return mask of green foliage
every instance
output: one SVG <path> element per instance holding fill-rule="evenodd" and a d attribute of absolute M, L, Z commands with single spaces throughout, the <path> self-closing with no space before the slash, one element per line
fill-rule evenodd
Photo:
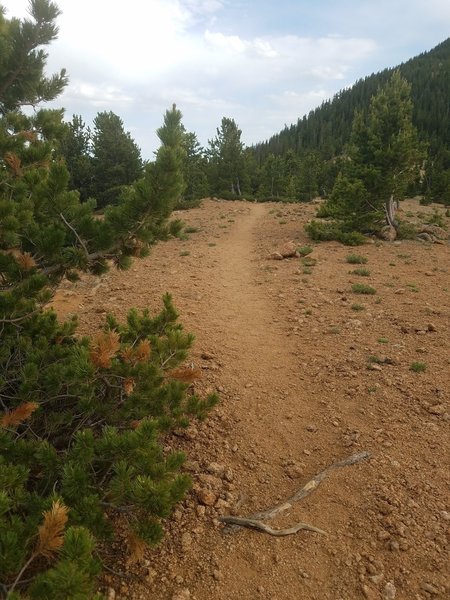
<path fill-rule="evenodd" d="M 313 248 L 312 247 L 307 245 L 307 246 L 298 247 L 297 250 L 298 254 L 303 257 L 307 256 L 308 255 L 313 252 Z"/>
<path fill-rule="evenodd" d="M 352 285 L 352 289 L 353 293 L 357 294 L 372 295 L 376 294 L 376 289 L 368 285 L 359 283 L 356 283 Z"/>
<path fill-rule="evenodd" d="M 363 305 L 356 303 L 351 305 L 351 309 L 357 312 L 366 310 L 365 309 L 365 307 Z"/>
<path fill-rule="evenodd" d="M 110 204 L 116 204 L 121 195 L 123 187 L 131 184 L 141 177 L 143 168 L 140 150 L 129 133 L 125 132 L 122 120 L 111 111 L 98 113 L 94 121 L 94 126 L 92 138 L 92 184 L 90 188 L 90 195 L 96 198 L 98 207 L 101 208 Z"/>
<path fill-rule="evenodd" d="M 346 262 L 350 264 L 366 264 L 368 261 L 367 257 L 361 255 L 355 254 L 351 254 L 346 256 Z"/>
<path fill-rule="evenodd" d="M 370 276 L 370 270 L 366 268 L 356 268 L 358 269 L 354 269 L 351 273 L 356 275 L 361 276 L 367 277 Z"/>
<path fill-rule="evenodd" d="M 241 140 L 242 131 L 238 127 L 234 120 L 229 118 L 223 117 L 221 123 L 221 127 L 217 129 L 217 133 L 215 138 L 209 141 L 209 147 L 208 152 L 210 164 L 210 170 L 211 188 L 214 194 L 223 197 L 227 194 L 231 194 L 232 198 L 240 198 L 242 195 L 247 182 L 246 164 L 244 150 L 244 146 Z"/>
<path fill-rule="evenodd" d="M 213 395 L 203 399 L 188 393 L 189 384 L 183 383 L 183 373 L 174 370 L 186 357 L 194 336 L 185 333 L 180 325 L 170 295 L 165 295 L 163 310 L 156 316 L 131 310 L 124 325 L 109 315 L 104 331 L 91 339 L 77 337 L 75 321 L 59 324 L 53 312 L 43 312 L 33 315 L 19 327 L 13 323 L 4 325 L 0 361 L 2 376 L 2 396 L 8 398 L 8 412 L 4 415 L 0 432 L 0 477 L 3 493 L 3 509 L 0 518 L 0 548 L 3 559 L 0 569 L 0 579 L 8 585 L 26 562 L 42 512 L 57 497 L 70 509 L 70 524 L 81 528 L 78 536 L 109 536 L 112 530 L 106 513 L 125 510 L 124 517 L 130 531 L 150 544 L 158 542 L 162 532 L 160 520 L 168 516 L 189 486 L 189 478 L 178 473 L 183 461 L 182 454 L 163 452 L 158 440 L 162 432 L 187 424 L 191 416 L 202 418 L 218 399 Z M 65 585 L 76 586 L 84 575 L 75 555 L 68 563 L 64 556 L 62 551 L 61 561 L 33 584 L 33 589 L 42 590 L 51 585 L 56 599 L 55 577 L 73 572 L 74 579 L 67 578 Z M 27 406 L 32 414 L 21 419 Z M 143 534 L 142 523 L 152 524 Z"/>
<path fill-rule="evenodd" d="M 158 130 L 161 143 L 154 162 L 147 166 L 143 178 L 121 189 L 117 206 L 109 207 L 101 220 L 94 213 L 95 199 L 81 203 L 79 193 L 69 190 L 70 178 L 66 164 L 85 150 L 86 139 L 81 121 L 73 120 L 70 136 L 62 121 L 63 111 L 38 109 L 26 116 L 18 107 L 56 97 L 65 83 L 65 74 L 47 79 L 43 75 L 47 54 L 40 48 L 56 37 L 57 8 L 47 0 L 31 0 L 32 21 L 7 21 L 0 10 L 0 335 L 0 393 L 2 397 L 0 419 L 0 588 L 12 600 L 26 597 L 37 600 L 97 598 L 94 579 L 100 568 L 98 539 L 111 539 L 115 514 L 120 514 L 126 537 L 152 545 L 162 537 L 162 523 L 191 484 L 188 477 L 180 473 L 183 455 L 163 449 L 160 438 L 176 427 L 185 427 L 192 417 L 202 418 L 217 401 L 215 394 L 201 399 L 188 389 L 195 374 L 182 366 L 194 337 L 183 331 L 169 295 L 165 295 L 163 310 L 156 316 L 131 310 L 124 325 L 109 315 L 103 331 L 92 338 L 78 336 L 75 319 L 62 324 L 45 306 L 61 278 L 76 279 L 80 271 L 104 272 L 111 260 L 119 269 L 128 267 L 133 257 L 144 255 L 155 241 L 181 232 L 181 221 L 167 221 L 183 190 L 182 163 L 183 156 L 181 114 L 175 107 L 166 112 L 163 126 Z M 127 147 L 136 166 L 138 157 L 131 140 L 121 130 L 120 120 L 111 113 L 103 113 L 97 124 L 97 137 L 118 134 L 117 150 Z M 114 190 L 125 182 L 112 176 L 106 183 Z M 66 151 L 66 162 L 58 158 Z"/>
<path fill-rule="evenodd" d="M 398 224 L 395 218 L 395 210 L 399 201 L 403 199 L 408 188 L 416 178 L 422 155 L 422 149 L 418 142 L 417 133 L 412 124 L 412 104 L 410 96 L 410 86 L 397 70 L 387 83 L 371 100 L 368 115 L 356 111 L 354 118 L 348 153 L 348 159 L 341 173 L 336 180 L 329 202 L 329 210 L 334 219 L 346 230 L 350 229 L 365 232 L 371 232 L 377 229 L 384 219 L 390 225 L 397 228 Z"/>
<path fill-rule="evenodd" d="M 352 246 L 356 246 L 365 244 L 366 240 L 365 236 L 358 232 L 354 231 L 343 231 L 341 227 L 337 222 L 331 221 L 321 221 L 313 220 L 305 225 L 305 230 L 309 236 L 314 241 L 330 241 L 335 240 L 340 242 L 345 245 Z"/>
<path fill-rule="evenodd" d="M 410 370 L 416 373 L 424 372 L 426 369 L 426 364 L 422 362 L 412 362 L 410 366 Z"/>

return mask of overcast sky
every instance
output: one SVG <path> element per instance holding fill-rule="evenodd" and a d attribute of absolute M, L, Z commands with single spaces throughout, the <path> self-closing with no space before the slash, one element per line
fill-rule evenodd
<path fill-rule="evenodd" d="M 79 113 L 89 125 L 98 111 L 111 110 L 122 118 L 126 128 L 141 147 L 144 158 L 150 158 L 158 145 L 155 130 L 161 125 L 164 112 L 175 102 L 182 112 L 185 128 L 196 133 L 202 146 L 214 136 L 223 116 L 234 118 L 242 130 L 244 143 L 251 144 L 264 140 L 304 115 L 342 88 L 371 73 L 395 65 L 435 46 L 450 35 L 450 0 L 121 0 L 55 0 L 63 13 L 59 19 L 59 38 L 49 48 L 49 73 L 67 67 L 71 83 L 55 105 L 65 107 L 67 120 Z M 10 16 L 26 16 L 28 0 L 0 0 Z"/>

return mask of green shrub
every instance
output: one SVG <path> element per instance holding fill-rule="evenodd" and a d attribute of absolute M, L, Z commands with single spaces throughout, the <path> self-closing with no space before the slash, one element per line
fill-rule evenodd
<path fill-rule="evenodd" d="M 307 246 L 298 247 L 297 250 L 300 256 L 304 257 L 312 253 L 313 252 L 313 248 L 312 247 L 307 245 Z"/>
<path fill-rule="evenodd" d="M 360 255 L 355 254 L 351 254 L 346 256 L 346 262 L 350 264 L 366 264 L 368 261 L 367 257 Z"/>
<path fill-rule="evenodd" d="M 333 221 L 328 221 L 322 222 L 313 220 L 305 225 L 305 230 L 311 239 L 315 241 L 338 241 L 345 245 L 354 246 L 363 245 L 367 241 L 364 235 L 355 231 L 344 231 L 338 223 Z"/>
<path fill-rule="evenodd" d="M 443 215 L 436 209 L 434 209 L 433 214 L 426 217 L 425 221 L 427 224 L 436 225 L 442 228 L 446 228 L 446 222 Z"/>
<path fill-rule="evenodd" d="M 60 324 L 52 311 L 37 313 L 22 323 L 20 332 L 12 323 L 4 327 L 0 357 L 2 395 L 8 398 L 9 411 L 0 418 L 0 479 L 1 483 L 0 546 L 1 552 L 0 579 L 8 589 L 22 569 L 25 581 L 30 576 L 27 563 L 40 572 L 29 591 L 32 598 L 76 597 L 67 594 L 68 585 L 79 585 L 81 591 L 92 585 L 91 576 L 99 570 L 99 562 L 91 557 L 97 539 L 112 537 L 113 531 L 110 516 L 121 513 L 121 526 L 128 536 L 149 545 L 158 542 L 162 535 L 162 523 L 190 486 L 190 478 L 179 472 L 185 458 L 180 452 L 165 452 L 160 443 L 161 436 L 175 427 L 185 427 L 191 417 L 203 418 L 218 399 L 214 394 L 204 399 L 186 392 L 195 373 L 181 366 L 194 339 L 178 323 L 170 295 L 165 295 L 163 311 L 153 317 L 146 311 L 131 310 L 124 325 L 110 315 L 102 332 L 90 339 L 76 335 L 76 319 Z M 59 507 L 63 522 L 60 529 L 61 551 L 45 552 L 36 541 L 37 527 L 46 522 L 45 511 L 51 511 Z M 59 582 L 60 596 L 55 595 L 55 577 Z"/>
<path fill-rule="evenodd" d="M 351 271 L 351 274 L 354 274 L 359 276 L 363 276 L 365 277 L 370 276 L 370 270 L 366 268 L 358 268 Z"/>
<path fill-rule="evenodd" d="M 422 362 L 412 362 L 410 366 L 410 370 L 417 373 L 424 372 L 426 369 L 426 364 Z"/>
<path fill-rule="evenodd" d="M 365 307 L 363 305 L 355 303 L 351 305 L 351 309 L 355 311 L 361 311 L 365 310 Z"/>
<path fill-rule="evenodd" d="M 417 235 L 417 228 L 414 224 L 399 220 L 397 231 L 397 235 L 398 239 L 415 239 Z"/>
<path fill-rule="evenodd" d="M 356 283 L 352 285 L 352 289 L 353 293 L 358 294 L 372 295 L 376 293 L 376 289 L 372 287 L 364 284 Z"/>

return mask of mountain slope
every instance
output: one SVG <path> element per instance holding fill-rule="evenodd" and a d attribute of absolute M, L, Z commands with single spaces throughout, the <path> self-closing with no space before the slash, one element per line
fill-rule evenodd
<path fill-rule="evenodd" d="M 438 153 L 444 148 L 450 146 L 450 37 L 436 47 L 394 68 L 384 70 L 356 82 L 351 88 L 343 90 L 304 117 L 298 119 L 297 123 L 285 128 L 265 142 L 257 144 L 253 147 L 257 158 L 260 163 L 271 153 L 276 155 L 283 154 L 290 148 L 299 154 L 311 150 L 319 151 L 323 158 L 327 159 L 341 152 L 349 138 L 355 109 L 367 109 L 371 98 L 388 79 L 397 68 L 411 84 L 414 107 L 413 118 L 422 138 L 430 143 L 433 154 Z"/>

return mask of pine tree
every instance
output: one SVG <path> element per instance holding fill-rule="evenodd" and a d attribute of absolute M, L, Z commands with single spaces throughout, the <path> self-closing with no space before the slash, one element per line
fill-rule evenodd
<path fill-rule="evenodd" d="M 94 120 L 94 126 L 92 136 L 92 149 L 93 157 L 92 161 L 93 173 L 93 178 L 90 195 L 97 199 L 98 209 L 110 204 L 116 204 L 124 187 L 131 184 L 141 177 L 143 165 L 139 148 L 129 133 L 125 131 L 123 122 L 119 116 L 110 111 L 97 114 Z"/>
<path fill-rule="evenodd" d="M 70 175 L 69 184 L 69 188 L 79 191 L 81 201 L 87 200 L 93 190 L 92 187 L 94 174 L 93 169 L 92 144 L 92 135 L 90 129 L 85 123 L 80 115 L 73 115 L 72 121 L 67 124 L 59 148 L 59 150 L 64 158 Z"/>
<path fill-rule="evenodd" d="M 214 192 L 222 195 L 234 197 L 241 197 L 246 181 L 247 175 L 245 169 L 244 146 L 241 140 L 242 131 L 238 127 L 234 120 L 229 118 L 224 117 L 221 123 L 221 127 L 216 130 L 217 134 L 215 138 L 209 141 L 209 151 L 210 167 L 212 182 L 212 187 Z"/>
<path fill-rule="evenodd" d="M 109 315 L 102 331 L 92 338 L 78 336 L 76 318 L 61 324 L 53 311 L 45 309 L 55 285 L 65 276 L 75 279 L 79 271 L 103 272 L 111 260 L 121 269 L 129 265 L 132 256 L 144 255 L 153 243 L 180 227 L 167 220 L 183 189 L 181 167 L 183 156 L 181 114 L 175 107 L 165 115 L 164 124 L 158 131 L 162 145 L 141 179 L 127 187 L 118 205 L 107 209 L 102 220 L 95 218 L 93 201 L 81 202 L 77 191 L 68 189 L 69 175 L 65 163 L 57 157 L 65 131 L 62 110 L 39 109 L 30 117 L 20 111 L 19 106 L 56 96 L 66 79 L 54 79 L 53 91 L 43 75 L 46 55 L 42 49 L 56 34 L 57 8 L 47 0 L 31 2 L 32 20 L 24 23 L 0 18 L 0 47 L 13 48 L 0 70 L 3 85 L 0 97 L 0 580 L 0 594 L 11 599 L 51 600 L 95 598 L 95 577 L 106 557 L 102 556 L 96 540 L 113 536 L 114 514 L 121 513 L 131 555 L 162 538 L 162 523 L 190 485 L 189 478 L 180 473 L 183 455 L 163 450 L 159 438 L 175 427 L 184 427 L 192 415 L 202 418 L 218 399 L 213 395 L 203 399 L 187 391 L 196 373 L 182 366 L 194 338 L 179 325 L 171 297 L 166 294 L 160 314 L 130 310 L 125 324 Z M 15 39 L 35 39 L 35 45 L 17 45 Z"/>
<path fill-rule="evenodd" d="M 361 231 L 371 230 L 383 217 L 388 225 L 397 229 L 398 224 L 395 218 L 395 210 L 399 201 L 403 199 L 408 185 L 415 180 L 423 155 L 416 131 L 412 123 L 412 104 L 410 96 L 410 86 L 401 76 L 399 72 L 395 72 L 389 82 L 372 98 L 368 115 L 359 112 L 355 114 L 347 161 L 342 174 L 337 180 L 330 199 L 329 207 L 333 215 L 344 224 L 345 228 Z"/>

